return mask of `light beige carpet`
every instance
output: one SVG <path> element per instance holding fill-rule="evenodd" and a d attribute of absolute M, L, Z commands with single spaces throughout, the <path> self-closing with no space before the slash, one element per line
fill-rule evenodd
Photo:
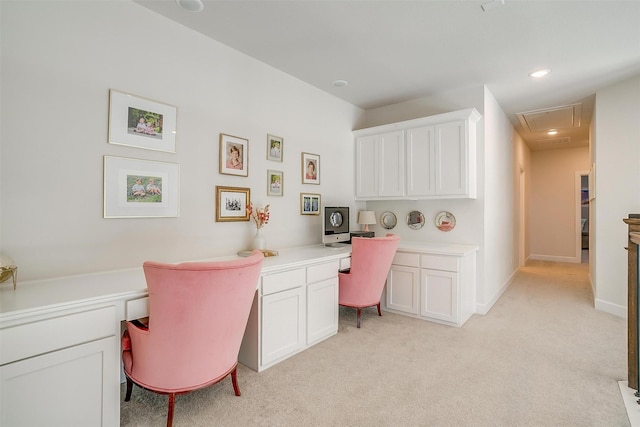
<path fill-rule="evenodd" d="M 617 382 L 626 379 L 626 320 L 594 310 L 586 264 L 567 264 L 536 261 L 521 270 L 514 282 L 486 316 L 475 315 L 460 329 L 388 313 L 379 318 L 374 308 L 364 312 L 361 330 L 355 328 L 355 310 L 341 308 L 339 331 L 337 335 L 261 373 L 257 373 L 239 364 L 238 374 L 242 397 L 235 397 L 230 378 L 209 388 L 177 397 L 174 426 L 555 426 L 630 426 Z M 165 424 L 167 398 L 135 387 L 131 401 L 121 403 L 121 426 L 161 426 Z"/>

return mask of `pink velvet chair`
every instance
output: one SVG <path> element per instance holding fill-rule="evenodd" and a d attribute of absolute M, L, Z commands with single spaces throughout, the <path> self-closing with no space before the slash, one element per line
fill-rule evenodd
<path fill-rule="evenodd" d="M 360 328 L 361 318 L 361 309 L 372 306 L 377 306 L 379 316 L 381 316 L 380 305 L 380 299 L 400 238 L 396 235 L 389 233 L 385 237 L 365 238 L 353 237 L 352 242 L 351 265 L 349 273 L 339 273 L 339 305 L 357 308 L 357 328 Z"/>
<path fill-rule="evenodd" d="M 236 375 L 237 359 L 257 285 L 264 257 L 260 251 L 255 250 L 249 257 L 217 262 L 193 262 L 178 264 L 164 264 L 146 261 L 143 266 L 149 293 L 149 319 L 146 327 L 138 322 L 127 322 L 122 341 L 124 370 L 127 380 L 126 402 L 130 399 L 133 383 L 157 393 L 169 395 L 167 426 L 172 425 L 175 396 L 215 384 L 231 374 L 235 395 L 240 396 Z"/>

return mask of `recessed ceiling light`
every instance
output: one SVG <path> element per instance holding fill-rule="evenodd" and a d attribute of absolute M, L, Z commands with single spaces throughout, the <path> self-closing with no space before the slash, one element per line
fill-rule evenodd
<path fill-rule="evenodd" d="M 545 76 L 549 74 L 552 71 L 549 69 L 540 69 L 542 70 L 537 70 L 529 74 L 530 77 L 535 78 L 540 78 Z"/>
<path fill-rule="evenodd" d="M 344 80 L 334 80 L 332 84 L 336 87 L 343 87 L 348 85 L 348 82 Z"/>
<path fill-rule="evenodd" d="M 546 133 L 549 135 L 555 135 L 559 132 L 555 129 L 551 129 Z"/>
<path fill-rule="evenodd" d="M 201 0 L 175 0 L 179 7 L 191 12 L 199 12 L 203 10 L 204 9 L 204 5 Z"/>

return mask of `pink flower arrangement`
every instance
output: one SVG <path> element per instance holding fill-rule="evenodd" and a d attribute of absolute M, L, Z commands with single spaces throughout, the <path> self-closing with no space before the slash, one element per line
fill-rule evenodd
<path fill-rule="evenodd" d="M 269 208 L 270 205 L 267 205 L 263 208 L 259 208 L 255 209 L 251 203 L 247 208 L 247 212 L 255 222 L 258 229 L 262 228 L 262 227 L 268 223 L 270 217 Z"/>

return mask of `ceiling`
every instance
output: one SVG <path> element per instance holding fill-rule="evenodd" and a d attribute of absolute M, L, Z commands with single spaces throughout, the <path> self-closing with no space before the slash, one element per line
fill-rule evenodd
<path fill-rule="evenodd" d="M 192 12 L 179 8 L 175 0 L 133 0 L 143 6 L 363 109 L 369 109 L 437 94 L 446 91 L 486 85 L 532 150 L 587 145 L 596 90 L 640 73 L 640 0 L 623 1 L 607 0 L 575 1 L 509 0 L 382 1 L 362 0 L 290 0 L 286 1 L 202 0 L 204 11 Z M 542 67 L 553 70 L 546 78 L 534 79 L 527 74 Z M 555 127 L 559 132 L 552 137 L 546 134 L 547 127 Z M 334 80 L 345 80 L 349 84 L 340 88 L 333 85 Z"/>

